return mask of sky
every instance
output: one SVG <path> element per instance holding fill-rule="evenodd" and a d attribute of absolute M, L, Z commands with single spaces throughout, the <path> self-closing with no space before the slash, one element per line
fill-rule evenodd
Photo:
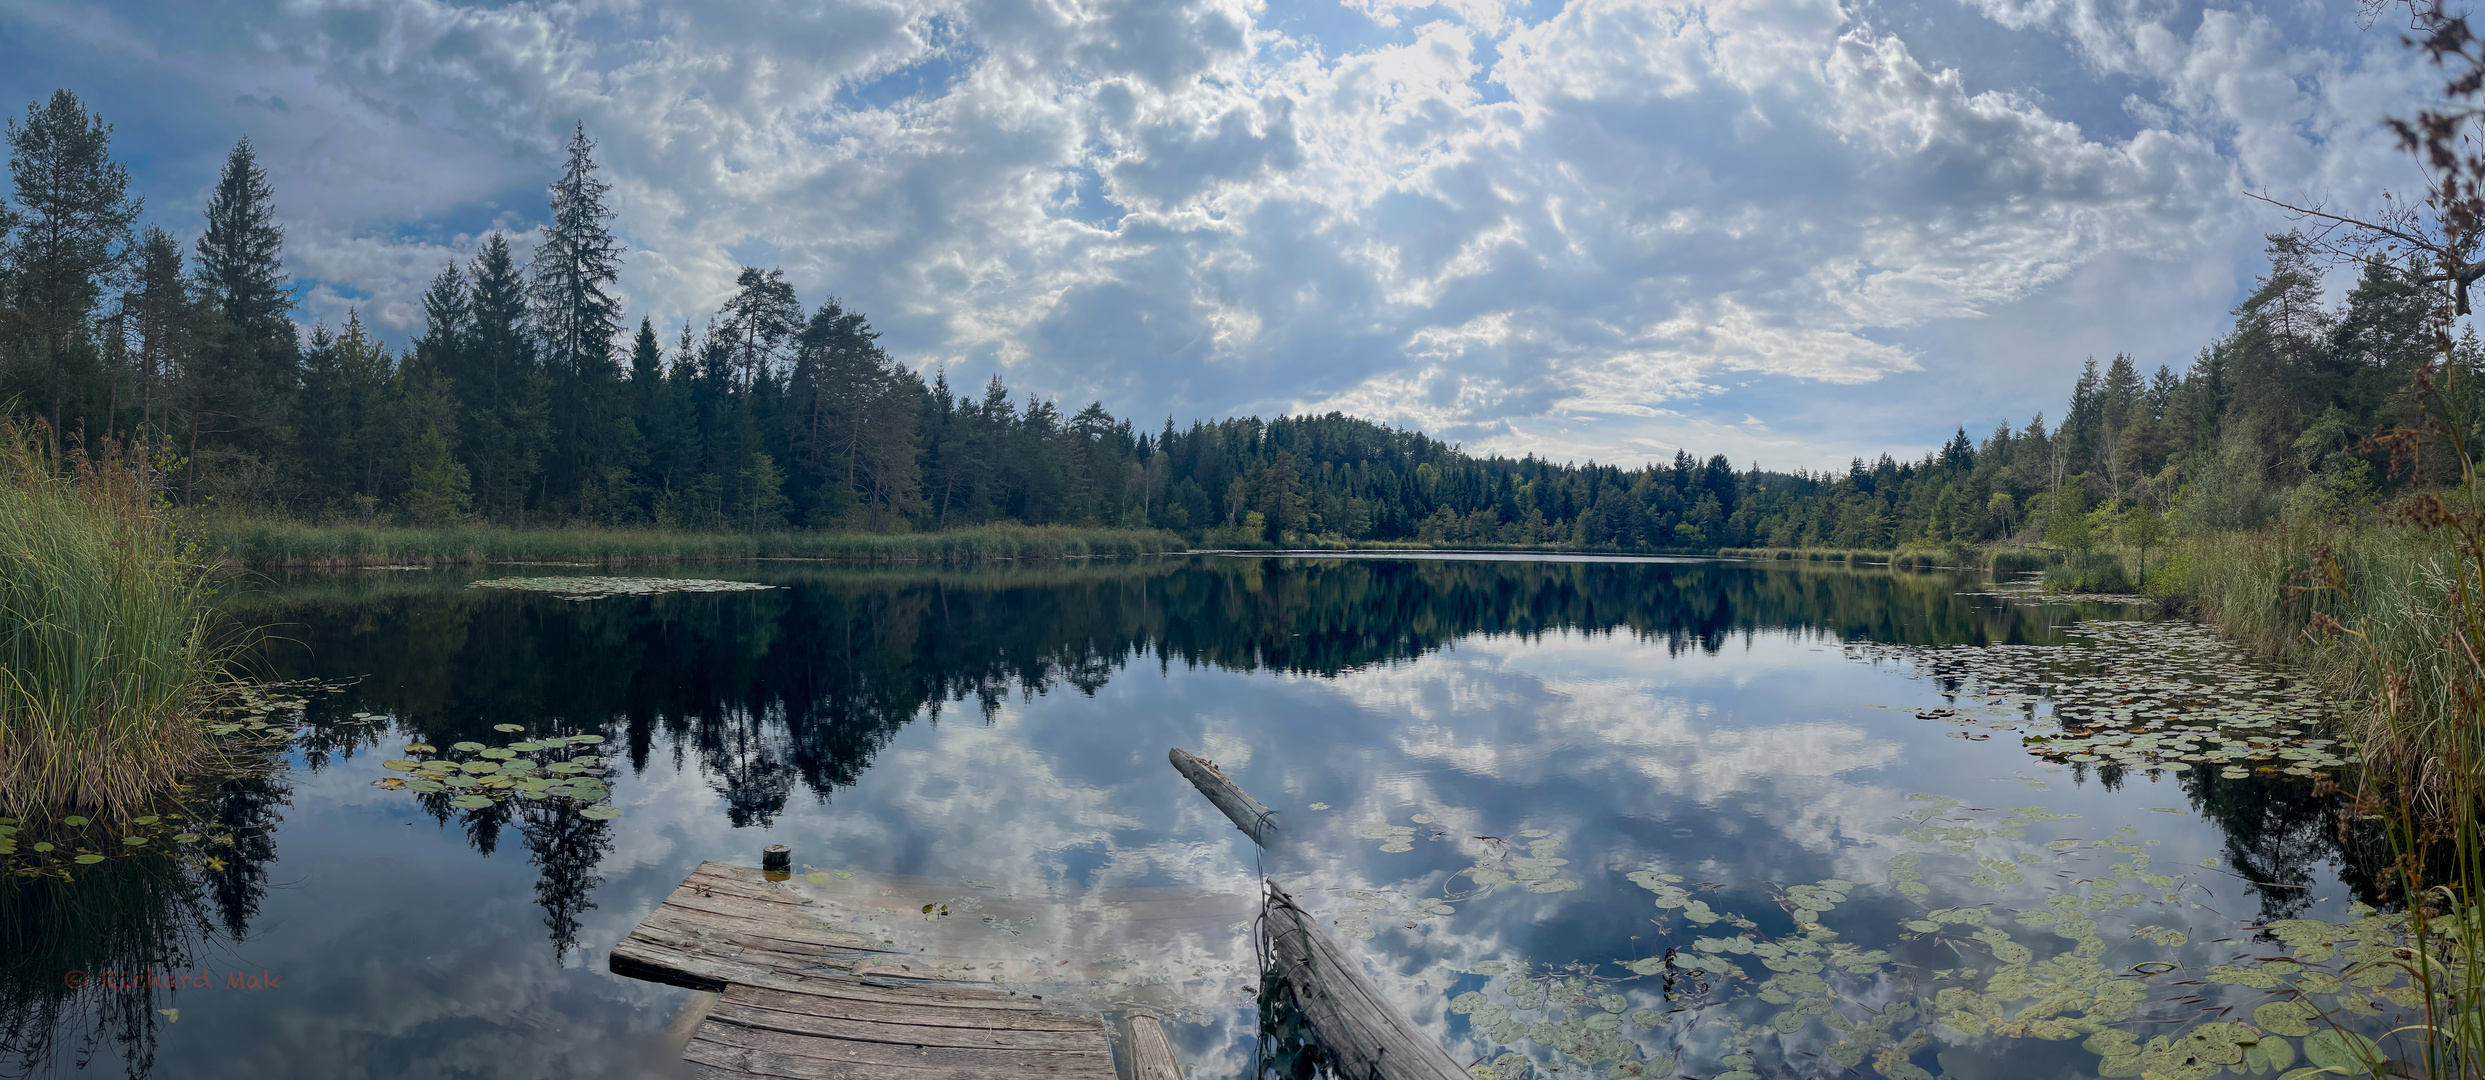
<path fill-rule="evenodd" d="M 498 228 L 530 247 L 572 128 L 583 123 L 613 194 L 629 317 L 705 325 L 745 265 L 782 269 L 808 306 L 833 296 L 867 315 L 896 359 L 972 393 L 989 377 L 1073 408 L 1092 399 L 1137 422 L 1339 410 L 1487 451 L 1636 466 L 1687 449 L 1775 469 L 1839 467 L 1853 454 L 1921 454 L 1963 424 L 1975 435 L 2060 409 L 2084 360 L 2122 353 L 2179 371 L 2218 333 L 2265 263 L 2264 236 L 2296 224 L 2246 191 L 2352 211 L 2422 183 L 2381 122 L 2411 112 L 2440 78 L 2403 44 L 2404 10 L 2364 13 L 2353 0 L 2243 4 L 2164 0 L 871 0 L 712 4 L 0 0 L 0 110 L 70 87 L 109 122 L 150 221 L 194 237 L 216 172 L 236 139 L 250 138 L 273 185 L 303 322 L 341 323 L 349 309 L 395 343 L 419 333 L 421 288 Z"/>

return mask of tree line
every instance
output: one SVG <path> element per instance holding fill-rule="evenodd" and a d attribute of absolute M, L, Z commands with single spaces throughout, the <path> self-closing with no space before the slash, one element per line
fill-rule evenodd
<path fill-rule="evenodd" d="M 190 507 L 327 522 L 643 526 L 696 530 L 931 530 L 998 521 L 1169 529 L 1209 543 L 1407 540 L 1677 551 L 1753 545 L 1870 548 L 2046 535 L 2079 545 L 2105 529 L 2242 526 L 2286 516 L 2345 514 L 2377 497 L 2386 480 L 2355 446 L 2363 432 L 2412 408 L 2399 391 L 2432 342 L 2425 315 L 2440 297 L 2405 266 L 2372 260 L 2337 311 L 2322 304 L 2322 265 L 2300 236 L 2273 237 L 2269 273 L 2184 373 L 2142 374 L 2129 356 L 2087 367 L 2058 430 L 2038 418 L 1973 441 L 1965 430 L 1921 460 L 1855 460 L 1846 472 L 1771 472 L 1687 453 L 1632 468 L 1471 454 L 1433 438 L 1336 414 L 1232 418 L 1145 430 L 1091 402 L 1073 412 L 992 379 L 966 391 L 890 357 L 864 314 L 829 296 L 807 307 L 779 270 L 743 267 L 731 295 L 702 325 L 629 324 L 615 284 L 625 254 L 584 127 L 574 132 L 530 256 L 493 231 L 471 260 L 445 266 L 423 295 L 422 332 L 393 349 L 350 312 L 340 326 L 299 327 L 274 192 L 247 138 L 229 152 L 194 241 L 140 221 L 144 205 L 111 149 L 112 127 L 65 89 L 6 123 L 13 198 L 0 201 L 0 396 L 68 444 L 135 446 L 168 499 Z"/>

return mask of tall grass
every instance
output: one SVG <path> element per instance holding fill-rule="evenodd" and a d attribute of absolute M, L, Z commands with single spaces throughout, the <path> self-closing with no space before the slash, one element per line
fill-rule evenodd
<path fill-rule="evenodd" d="M 267 518 L 209 516 L 195 523 L 195 537 L 202 547 L 232 561 L 259 567 L 356 567 L 372 565 L 460 565 L 526 561 L 618 564 L 786 558 L 873 562 L 959 562 L 1139 555 L 1184 549 L 1180 537 L 1162 531 L 1010 525 L 992 525 L 930 533 L 875 534 L 787 531 L 756 533 L 697 533 L 642 529 L 513 529 L 481 524 L 434 529 L 306 524 Z"/>
<path fill-rule="evenodd" d="M 208 642 L 203 568 L 184 558 L 129 462 L 52 456 L 46 435 L 0 418 L 0 813 L 36 818 L 75 810 L 113 819 L 165 795 L 185 772 L 207 760 L 211 753 L 193 717 L 198 698 L 219 676 L 223 658 Z"/>
<path fill-rule="evenodd" d="M 1818 548 L 1763 548 L 1720 548 L 1715 553 L 1720 557 L 1772 561 L 1816 561 L 1841 562 L 1853 564 L 1890 562 L 1895 552 L 1879 550 Z"/>
<path fill-rule="evenodd" d="M 2062 560 L 2061 553 L 2048 549 L 2031 547 L 1997 547 L 1991 550 L 1987 558 L 1987 568 L 1996 576 L 2009 576 L 2042 570 Z"/>

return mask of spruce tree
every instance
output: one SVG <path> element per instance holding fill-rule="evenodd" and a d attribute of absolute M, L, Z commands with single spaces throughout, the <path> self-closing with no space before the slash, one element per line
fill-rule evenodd
<path fill-rule="evenodd" d="M 197 245 L 199 282 L 222 324 L 205 377 L 224 383 L 215 394 L 232 405 L 229 429 L 236 448 L 266 455 L 278 450 L 284 421 L 300 382 L 300 355 L 291 313 L 295 304 L 281 260 L 284 230 L 275 220 L 272 191 L 246 137 L 232 148 L 209 201 L 204 231 Z"/>
<path fill-rule="evenodd" d="M 586 138 L 581 124 L 569 144 L 565 171 L 551 186 L 551 215 L 530 268 L 528 299 L 551 392 L 549 479 L 562 501 L 593 502 L 605 468 L 618 451 L 613 400 L 618 388 L 612 350 L 622 319 L 621 301 L 613 292 L 624 250 L 607 225 L 615 213 L 604 203 L 611 184 L 595 178 L 594 143 Z"/>
<path fill-rule="evenodd" d="M 63 434 L 69 403 L 87 397 L 102 367 L 88 326 L 107 289 L 117 284 L 134 247 L 131 229 L 143 203 L 128 195 L 129 171 L 110 157 L 111 126 L 87 110 L 74 93 L 62 88 L 44 104 L 29 103 L 23 123 L 11 118 L 5 128 L 17 205 L 5 246 L 0 246 L 0 269 L 16 312 L 17 354 L 30 364 L 20 380 L 46 408 L 56 446 Z"/>
<path fill-rule="evenodd" d="M 491 233 L 473 264 L 469 332 L 452 379 L 460 417 L 459 453 L 472 479 L 474 508 L 486 517 L 514 521 L 521 519 L 536 481 L 544 438 L 547 390 L 529 325 L 524 282 L 503 234 Z"/>

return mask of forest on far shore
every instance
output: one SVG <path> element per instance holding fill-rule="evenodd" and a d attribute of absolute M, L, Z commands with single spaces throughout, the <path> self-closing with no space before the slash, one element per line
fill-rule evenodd
<path fill-rule="evenodd" d="M 1855 460 L 1845 472 L 1767 472 L 1689 453 L 1638 467 L 1473 455 L 1424 435 L 1335 414 L 1138 425 L 1093 403 L 1070 412 L 1000 381 L 959 388 L 888 356 L 864 314 L 825 297 L 808 306 L 778 271 L 744 267 L 733 293 L 705 324 L 662 335 L 648 317 L 631 325 L 613 288 L 623 256 L 586 132 L 573 137 L 532 256 L 522 265 L 506 235 L 491 233 L 471 262 L 446 266 L 424 294 L 424 329 L 402 350 L 382 345 L 353 314 L 340 326 L 298 327 L 273 192 L 246 138 L 231 150 L 195 242 L 139 222 L 143 206 L 111 148 L 111 126 L 65 89 L 7 122 L 12 197 L 0 202 L 0 396 L 71 443 L 137 445 L 167 498 L 182 507 L 316 523 L 636 526 L 691 531 L 922 531 L 998 522 L 1163 529 L 1217 544 L 1418 541 L 1677 551 L 1754 546 L 1885 550 L 1917 543 L 2090 542 L 2354 515 L 2402 482 L 2356 445 L 2377 425 L 2411 421 L 2408 379 L 2435 346 L 2426 318 L 2433 297 L 2405 264 L 2367 259 L 2340 306 L 2324 304 L 2325 261 L 2296 233 L 2270 237 L 2270 263 L 2230 326 L 2182 371 L 2091 359 L 2053 428 L 2042 415 L 1909 459 Z M 2456 343 L 2449 388 L 2465 395 L 2485 351 L 2471 334 Z"/>

